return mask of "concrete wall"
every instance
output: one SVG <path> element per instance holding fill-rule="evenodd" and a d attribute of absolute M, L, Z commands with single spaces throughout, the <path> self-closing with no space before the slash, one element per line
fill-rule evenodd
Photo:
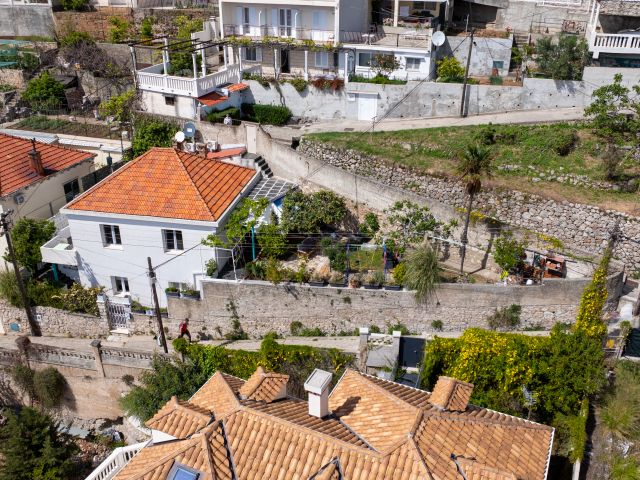
<path fill-rule="evenodd" d="M 192 119 L 196 118 L 196 101 L 194 98 L 176 95 L 174 97 L 174 105 L 166 105 L 165 96 L 161 93 L 145 91 L 141 91 L 141 103 L 148 112 L 154 114 L 173 117 L 177 117 L 187 119 Z"/>
<path fill-rule="evenodd" d="M 504 66 L 497 71 L 500 76 L 506 76 L 509 70 L 511 55 L 511 49 L 513 45 L 513 35 L 508 38 L 497 38 L 475 37 L 475 44 L 472 50 L 470 69 L 469 68 L 470 75 L 487 76 L 492 75 L 492 69 L 494 62 L 502 62 Z M 468 55 L 469 42 L 466 36 L 447 36 L 444 44 L 438 51 L 439 57 L 452 55 L 465 67 Z"/>
<path fill-rule="evenodd" d="M 443 321 L 443 331 L 460 331 L 474 327 L 487 328 L 487 317 L 500 307 L 515 304 L 522 305 L 521 328 L 536 326 L 548 330 L 557 322 L 573 323 L 582 292 L 590 279 L 576 280 L 549 280 L 540 286 L 515 286 L 460 284 L 442 284 L 428 304 L 417 304 L 412 292 L 323 287 L 311 287 L 299 284 L 273 285 L 267 282 L 247 281 L 239 283 L 220 280 L 203 281 L 203 297 L 201 302 L 170 298 L 169 303 L 170 320 L 169 325 L 170 331 L 177 331 L 178 323 L 184 318 L 189 318 L 191 332 L 214 334 L 219 330 L 224 334 L 231 330 L 231 320 L 226 307 L 230 301 L 235 304 L 243 329 L 251 336 L 260 336 L 270 331 L 289 335 L 291 321 L 302 321 L 305 326 L 318 327 L 331 334 L 342 330 L 351 331 L 360 326 L 376 325 L 382 327 L 402 322 L 413 332 L 435 332 L 431 324 L 435 320 Z M 608 284 L 613 292 L 618 291 L 622 280 L 622 274 L 611 276 Z"/>
<path fill-rule="evenodd" d="M 358 119 L 358 95 L 377 98 L 377 113 L 379 117 L 389 112 L 390 108 L 401 102 L 387 117 L 394 118 L 455 116 L 459 115 L 462 84 L 427 82 L 421 83 L 410 81 L 405 85 L 380 85 L 349 82 L 341 92 L 321 91 L 311 86 L 301 93 L 296 91 L 291 85 L 281 84 L 277 90 L 274 86 L 264 87 L 255 81 L 244 81 L 250 85 L 250 92 L 245 92 L 245 101 L 268 104 L 287 105 L 295 116 L 311 120 L 328 120 L 336 118 Z M 634 69 L 588 67 L 585 71 L 585 81 L 559 81 L 548 79 L 526 78 L 522 87 L 479 85 L 468 85 L 467 109 L 468 115 L 506 112 L 510 111 L 581 107 L 590 104 L 592 91 L 599 86 L 612 83 L 614 73 L 622 73 L 629 83 L 638 81 L 640 74 Z M 413 90 L 409 97 L 404 97 Z"/>
<path fill-rule="evenodd" d="M 55 33 L 54 24 L 54 20 L 51 7 L 48 5 L 24 5 L 6 6 L 4 5 L 0 7 L 0 37 L 35 36 L 53 37 Z"/>
<path fill-rule="evenodd" d="M 109 39 L 109 33 L 111 26 L 108 21 L 112 17 L 117 17 L 125 21 L 133 22 L 133 9 L 126 7 L 99 7 L 96 11 L 84 12 L 64 11 L 54 12 L 55 26 L 55 31 L 60 37 L 71 31 L 76 31 L 88 33 L 97 41 L 104 41 Z"/>
<path fill-rule="evenodd" d="M 170 282 L 178 282 L 196 286 L 204 274 L 206 260 L 215 257 L 214 249 L 201 245 L 202 239 L 216 230 L 213 222 L 185 222 L 158 219 L 154 220 L 143 220 L 133 217 L 100 215 L 92 216 L 68 210 L 64 213 L 68 219 L 74 246 L 77 252 L 81 283 L 85 286 L 104 286 L 109 296 L 114 295 L 112 277 L 117 276 L 127 278 L 129 283 L 131 298 L 147 306 L 153 304 L 147 275 L 147 257 L 151 257 L 154 265 L 173 260 L 179 252 L 164 252 L 162 229 L 182 230 L 184 250 L 191 250 L 182 254 L 179 259 L 157 270 L 159 303 L 166 307 L 166 296 L 164 292 Z M 104 247 L 102 238 L 101 225 L 119 225 L 122 246 Z"/>

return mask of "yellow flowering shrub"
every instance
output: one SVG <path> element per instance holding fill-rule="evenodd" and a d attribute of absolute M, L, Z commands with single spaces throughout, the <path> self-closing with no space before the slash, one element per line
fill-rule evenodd
<path fill-rule="evenodd" d="M 603 257 L 600 264 L 594 273 L 591 283 L 585 289 L 582 295 L 577 317 L 574 327 L 574 331 L 582 331 L 587 335 L 594 338 L 601 338 L 605 335 L 607 330 L 606 326 L 602 320 L 602 313 L 608 294 L 606 286 L 606 281 L 608 266 L 611 256 L 608 250 Z"/>

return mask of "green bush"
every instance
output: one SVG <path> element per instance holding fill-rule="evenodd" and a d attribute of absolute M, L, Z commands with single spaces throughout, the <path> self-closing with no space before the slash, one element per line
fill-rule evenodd
<path fill-rule="evenodd" d="M 437 69 L 438 81 L 446 83 L 458 83 L 463 82 L 465 70 L 457 59 L 453 56 L 444 58 L 437 62 Z"/>
<path fill-rule="evenodd" d="M 328 190 L 322 190 L 308 195 L 296 189 L 287 193 L 284 199 L 281 225 L 286 232 L 292 234 L 304 234 L 317 233 L 324 230 L 337 228 L 343 221 L 347 215 L 348 211 L 344 198 Z"/>
<path fill-rule="evenodd" d="M 189 344 L 188 340 L 182 337 L 180 337 L 173 340 L 172 344 L 175 351 L 182 354 L 186 353 L 188 348 Z"/>
<path fill-rule="evenodd" d="M 66 385 L 66 381 L 60 372 L 55 367 L 48 367 L 35 372 L 33 379 L 34 391 L 37 399 L 45 408 L 52 408 L 60 404 Z"/>
<path fill-rule="evenodd" d="M 75 282 L 70 289 L 61 291 L 57 297 L 61 302 L 61 308 L 71 312 L 86 313 L 96 316 L 100 315 L 97 303 L 97 297 L 102 291 L 102 287 L 92 287 L 86 288 Z"/>
<path fill-rule="evenodd" d="M 218 269 L 218 265 L 215 259 L 211 258 L 205 262 L 206 271 L 206 275 L 210 277 L 213 277 Z"/>
<path fill-rule="evenodd" d="M 304 79 L 304 78 L 297 77 L 286 81 L 289 83 L 294 87 L 296 91 L 300 92 L 300 93 L 306 90 L 309 82 Z"/>
<path fill-rule="evenodd" d="M 20 364 L 16 364 L 11 370 L 11 376 L 13 380 L 20 390 L 24 393 L 28 395 L 31 399 L 35 399 L 34 378 L 34 371 L 26 365 Z"/>
<path fill-rule="evenodd" d="M 143 19 L 141 23 L 140 30 L 140 34 L 143 39 L 149 39 L 153 37 L 153 17 L 149 16 Z"/>
<path fill-rule="evenodd" d="M 240 120 L 241 117 L 240 110 L 234 107 L 230 107 L 222 110 L 215 110 L 208 113 L 206 117 L 207 121 L 214 123 L 223 123 L 224 119 L 228 115 L 234 120 Z"/>
<path fill-rule="evenodd" d="M 517 240 L 511 232 L 507 231 L 496 239 L 493 253 L 494 261 L 503 269 L 501 270 L 509 272 L 519 269 L 523 263 L 523 256 L 525 252 L 525 243 Z"/>
<path fill-rule="evenodd" d="M 250 277 L 256 279 L 260 280 L 264 280 L 266 277 L 267 266 L 266 261 L 262 260 L 256 260 L 246 264 L 245 268 Z"/>
<path fill-rule="evenodd" d="M 299 336 L 301 331 L 304 327 L 303 323 L 299 321 L 292 321 L 290 324 L 290 331 L 291 335 L 295 336 Z"/>
<path fill-rule="evenodd" d="M 352 74 L 349 78 L 349 82 L 379 84 L 384 85 L 388 84 L 393 85 L 403 85 L 407 83 L 405 80 L 391 79 L 386 76 L 382 75 L 377 75 L 371 78 L 365 77 L 366 76 Z"/>
<path fill-rule="evenodd" d="M 495 144 L 496 140 L 496 131 L 495 127 L 491 126 L 485 126 L 478 131 L 475 136 L 476 141 L 481 144 L 486 146 Z"/>
<path fill-rule="evenodd" d="M 93 44 L 95 43 L 92 37 L 88 33 L 84 32 L 71 31 L 64 36 L 59 41 L 61 47 L 76 47 L 80 46 L 84 44 Z"/>
<path fill-rule="evenodd" d="M 347 269 L 347 257 L 346 246 L 338 242 L 334 242 L 331 238 L 325 237 L 320 242 L 320 246 L 322 250 L 322 254 L 329 258 L 331 271 L 332 270 L 343 272 Z"/>
<path fill-rule="evenodd" d="M 135 133 L 132 140 L 132 150 L 134 157 L 140 156 L 153 147 L 172 147 L 173 137 L 178 128 L 176 124 L 140 117 L 136 121 Z"/>
<path fill-rule="evenodd" d="M 67 11 L 72 10 L 78 11 L 86 9 L 84 8 L 89 4 L 89 0 L 61 0 L 61 5 L 63 9 Z"/>
<path fill-rule="evenodd" d="M 360 225 L 359 229 L 361 234 L 367 237 L 372 237 L 379 231 L 380 227 L 378 217 L 374 212 L 369 212 L 364 215 L 363 221 Z"/>
<path fill-rule="evenodd" d="M 399 285 L 403 286 L 405 282 L 406 270 L 406 263 L 402 262 L 399 262 L 394 268 L 392 272 L 393 277 L 397 285 Z"/>
<path fill-rule="evenodd" d="M 409 330 L 407 326 L 401 323 L 396 323 L 398 324 L 388 325 L 387 332 L 389 334 L 391 334 L 395 331 L 400 331 L 403 336 L 406 335 L 410 335 L 411 332 Z"/>
<path fill-rule="evenodd" d="M 503 80 L 502 77 L 498 76 L 490 76 L 490 84 L 493 85 L 501 85 L 503 84 Z"/>
<path fill-rule="evenodd" d="M 40 76 L 33 78 L 29 81 L 25 90 L 22 95 L 22 99 L 26 101 L 34 110 L 50 110 L 59 109 L 66 106 L 66 101 L 65 92 L 63 84 L 54 79 L 48 72 L 43 72 Z"/>
<path fill-rule="evenodd" d="M 288 122 L 292 115 L 291 111 L 287 106 L 266 105 L 243 103 L 241 107 L 243 115 L 249 120 L 262 124 L 279 126 L 284 125 Z"/>
<path fill-rule="evenodd" d="M 265 256 L 268 258 L 279 258 L 285 255 L 288 249 L 288 245 L 286 236 L 279 225 L 271 223 L 267 224 L 265 223 L 258 228 L 257 232 L 257 241 L 261 250 L 261 255 Z"/>
<path fill-rule="evenodd" d="M 440 320 L 435 320 L 431 322 L 431 324 L 432 328 L 438 331 L 442 331 L 443 327 L 443 322 Z"/>
<path fill-rule="evenodd" d="M 11 233 L 16 257 L 19 264 L 33 273 L 37 270 L 38 265 L 42 260 L 40 248 L 43 244 L 50 240 L 55 232 L 55 225 L 49 220 L 26 218 L 20 218 L 16 223 Z M 11 261 L 7 255 L 5 255 L 5 261 Z"/>
<path fill-rule="evenodd" d="M 511 329 L 520 324 L 521 306 L 519 305 L 514 304 L 496 310 L 487 320 L 488 325 L 491 330 L 506 329 Z"/>
<path fill-rule="evenodd" d="M 111 26 L 109 30 L 109 39 L 111 43 L 121 43 L 128 38 L 128 33 L 130 26 L 129 22 L 119 17 L 114 16 L 109 18 L 109 23 Z"/>

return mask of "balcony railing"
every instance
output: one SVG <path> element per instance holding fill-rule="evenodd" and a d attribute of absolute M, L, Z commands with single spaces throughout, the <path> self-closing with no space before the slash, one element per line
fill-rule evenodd
<path fill-rule="evenodd" d="M 71 241 L 70 227 L 66 226 L 59 231 L 54 238 L 53 238 L 40 247 L 43 262 L 60 265 L 77 266 L 77 253 Z"/>
<path fill-rule="evenodd" d="M 138 84 L 138 87 L 143 90 L 176 95 L 189 96 L 196 98 L 209 93 L 219 86 L 226 83 L 237 83 L 240 79 L 240 65 L 230 65 L 226 68 L 212 74 L 196 78 L 188 78 L 162 74 L 164 67 L 160 64 L 140 70 L 136 72 Z M 250 70 L 251 67 L 246 67 L 245 71 Z"/>
<path fill-rule="evenodd" d="M 594 58 L 598 58 L 600 53 L 634 54 L 640 54 L 640 35 L 626 34 L 607 34 L 594 32 L 592 31 L 590 35 L 589 48 L 594 54 Z"/>
<path fill-rule="evenodd" d="M 344 44 L 369 45 L 395 47 L 424 48 L 429 49 L 431 45 L 432 28 L 388 27 L 381 26 L 375 31 L 370 33 L 349 31 L 340 31 L 338 41 Z M 335 39 L 335 34 L 333 30 L 327 30 L 307 29 L 291 27 L 277 27 L 265 25 L 246 25 L 226 24 L 224 28 L 225 36 L 235 36 L 246 37 L 256 42 L 265 37 L 274 37 L 297 40 L 310 40 L 320 43 L 332 43 Z M 286 39 L 281 42 L 286 44 Z"/>
<path fill-rule="evenodd" d="M 116 448 L 85 480 L 110 480 L 143 448 L 149 443 L 147 442 L 140 443 L 128 446 Z"/>

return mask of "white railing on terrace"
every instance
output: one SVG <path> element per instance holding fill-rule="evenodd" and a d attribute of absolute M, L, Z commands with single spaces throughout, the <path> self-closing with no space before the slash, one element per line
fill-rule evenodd
<path fill-rule="evenodd" d="M 146 446 L 149 442 L 140 443 L 128 446 L 116 448 L 85 480 L 111 480 L 140 450 Z"/>
<path fill-rule="evenodd" d="M 188 78 L 149 72 L 150 69 L 157 70 L 158 65 L 137 71 L 138 86 L 141 90 L 145 90 L 162 93 L 189 96 L 196 98 L 211 92 L 221 85 L 227 83 L 234 83 L 240 81 L 240 74 L 239 65 L 229 65 L 227 68 L 206 76 L 197 78 Z M 162 65 L 160 65 L 160 70 L 162 73 Z"/>
<path fill-rule="evenodd" d="M 598 58 L 599 53 L 637 54 L 640 54 L 640 35 L 624 34 L 611 34 L 597 33 L 592 31 L 590 35 L 589 44 L 589 48 L 594 54 L 594 58 Z"/>

